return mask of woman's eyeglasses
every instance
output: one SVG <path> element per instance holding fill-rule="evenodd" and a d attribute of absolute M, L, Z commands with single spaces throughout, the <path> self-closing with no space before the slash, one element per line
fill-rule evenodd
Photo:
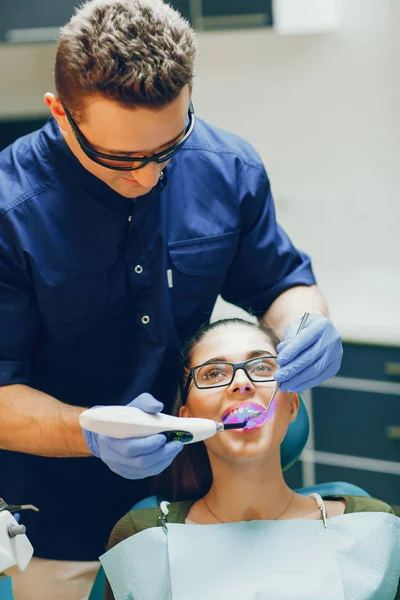
<path fill-rule="evenodd" d="M 277 356 L 264 356 L 241 362 L 211 362 L 196 366 L 190 369 L 188 379 L 185 386 L 184 393 L 184 397 L 187 394 L 192 378 L 197 388 L 202 389 L 221 387 L 230 385 L 234 379 L 236 371 L 240 369 L 244 370 L 248 378 L 253 382 L 270 382 L 274 381 L 274 374 L 278 370 L 279 366 L 276 360 Z"/>
<path fill-rule="evenodd" d="M 152 162 L 160 164 L 170 160 L 182 147 L 193 132 L 195 124 L 195 116 L 192 102 L 190 102 L 188 113 L 188 123 L 182 137 L 174 144 L 168 148 L 160 152 L 148 157 L 110 155 L 95 150 L 86 139 L 75 122 L 68 110 L 64 107 L 66 116 L 76 138 L 82 150 L 88 158 L 100 165 L 113 170 L 122 171 L 128 171 L 137 170 Z"/>

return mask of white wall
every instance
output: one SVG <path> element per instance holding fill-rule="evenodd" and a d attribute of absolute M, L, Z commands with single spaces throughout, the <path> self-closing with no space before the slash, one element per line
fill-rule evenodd
<path fill-rule="evenodd" d="M 398 268 L 400 208 L 400 3 L 396 0 L 344 0 L 342 28 L 337 34 L 281 37 L 276 34 L 261 31 L 223 34 L 208 34 L 200 36 L 200 56 L 195 97 L 195 109 L 212 122 L 241 134 L 253 143 L 263 157 L 272 182 L 280 222 L 290 233 L 295 242 L 312 254 L 317 269 L 343 269 L 349 262 L 351 267 L 364 264 L 375 268 L 387 263 Z"/>
<path fill-rule="evenodd" d="M 342 24 L 338 33 L 283 37 L 269 30 L 253 30 L 199 34 L 200 49 L 194 95 L 196 112 L 213 123 L 242 135 L 254 145 L 264 160 L 271 179 L 280 223 L 287 229 L 296 245 L 312 254 L 316 273 L 351 268 L 398 268 L 400 208 L 400 142 L 400 90 L 399 67 L 400 35 L 400 2 L 396 0 L 343 0 Z M 0 117 L 46 112 L 42 99 L 45 91 L 51 90 L 54 46 L 50 44 L 35 46 L 0 46 Z"/>

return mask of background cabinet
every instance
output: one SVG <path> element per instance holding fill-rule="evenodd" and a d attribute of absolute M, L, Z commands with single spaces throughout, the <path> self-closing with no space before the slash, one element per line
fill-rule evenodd
<path fill-rule="evenodd" d="M 0 2 L 0 41 L 15 43 L 53 41 L 57 38 L 59 28 L 69 20 L 75 8 L 82 3 L 78 0 L 21 0 L 17 2 Z M 170 4 L 189 20 L 196 29 L 216 29 L 272 26 L 272 0 L 171 0 Z"/>
<path fill-rule="evenodd" d="M 35 130 L 40 128 L 47 122 L 47 115 L 46 117 L 33 119 L 24 119 L 0 120 L 0 151 L 20 137 L 30 133 Z"/>
<path fill-rule="evenodd" d="M 339 0 L 170 0 L 170 4 L 186 17 L 196 30 L 234 29 L 254 27 L 273 27 L 281 33 L 291 34 L 304 33 L 317 33 L 337 30 L 340 17 Z M 14 2 L 8 1 L 0 2 L 0 41 L 15 43 L 54 41 L 57 37 L 59 27 L 68 21 L 75 8 L 81 4 L 80 0 L 19 0 Z"/>
<path fill-rule="evenodd" d="M 345 343 L 342 367 L 337 376 L 304 394 L 311 421 L 311 430 L 308 443 L 301 457 L 302 485 L 306 486 L 331 481 L 346 481 L 360 486 L 372 495 L 389 503 L 400 513 L 400 348 L 396 347 L 349 343 Z M 286 479 L 291 486 L 298 483 L 299 471 L 286 473 Z"/>

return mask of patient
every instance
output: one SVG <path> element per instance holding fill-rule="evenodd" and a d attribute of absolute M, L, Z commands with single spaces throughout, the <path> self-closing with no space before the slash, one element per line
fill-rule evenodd
<path fill-rule="evenodd" d="M 193 583 L 203 573 L 201 595 L 193 584 L 193 590 L 187 589 L 187 598 L 284 598 L 288 600 L 322 598 L 339 600 L 348 596 L 334 591 L 332 573 L 340 579 L 339 588 L 350 590 L 352 599 L 400 599 L 398 562 L 389 566 L 390 576 L 386 573 L 383 582 L 378 575 L 373 581 L 360 584 L 366 578 L 350 565 L 352 560 L 368 573 L 373 573 L 373 564 L 363 565 L 355 554 L 349 552 L 362 537 L 364 522 L 370 525 L 376 517 L 383 520 L 398 541 L 398 519 L 383 513 L 393 513 L 392 509 L 382 501 L 364 497 L 332 496 L 325 498 L 296 494 L 285 482 L 281 468 L 280 447 L 290 423 L 295 419 L 299 406 L 298 395 L 287 392 L 278 392 L 266 417 L 250 420 L 245 430 L 230 430 L 214 436 L 202 442 L 186 446 L 168 471 L 163 474 L 163 495 L 174 501 L 166 507 L 131 511 L 116 524 L 110 538 L 109 549 L 132 536 L 165 523 L 166 537 L 179 534 L 179 547 L 188 542 L 187 552 L 192 558 L 178 574 L 190 585 L 193 568 Z M 229 423 L 240 421 L 267 406 L 274 385 L 273 376 L 278 366 L 274 358 L 279 340 L 271 330 L 262 325 L 236 319 L 227 319 L 213 324 L 201 330 L 183 349 L 179 416 L 184 417 L 201 417 Z M 240 578 L 235 570 L 235 536 L 249 536 L 257 535 L 249 521 L 266 528 L 260 539 L 260 553 L 251 548 L 248 537 L 243 537 L 243 552 Z M 332 531 L 341 541 L 334 544 L 337 557 L 332 568 L 324 558 L 326 531 Z M 207 590 L 208 573 L 212 572 L 212 564 L 219 564 L 224 577 L 224 593 L 217 593 L 219 582 L 210 579 L 211 590 Z M 384 546 L 389 536 L 367 540 L 375 547 L 375 554 L 393 553 L 396 549 L 396 540 L 391 548 Z M 241 583 L 247 580 L 246 567 L 250 568 L 251 578 L 244 597 L 239 590 Z M 374 513 L 368 521 L 361 515 L 356 517 L 355 538 L 353 524 L 354 517 L 340 517 L 353 513 Z M 299 551 L 291 561 L 293 548 L 304 539 L 304 553 Z M 304 569 L 311 570 L 313 584 L 309 590 L 301 588 L 310 584 L 304 574 Z M 300 577 L 285 592 L 281 585 L 287 585 L 298 572 Z M 229 534 L 230 545 L 223 546 L 221 531 Z M 106 600 L 114 599 L 110 586 L 106 584 Z M 202 538 L 207 542 L 207 552 L 200 552 Z M 192 528 L 196 525 L 218 525 L 218 528 Z M 342 523 L 347 526 L 335 534 L 335 527 Z M 176 523 L 188 525 L 187 529 L 173 527 Z M 173 578 L 173 557 L 168 554 Z M 282 539 L 287 540 L 288 547 L 282 549 Z M 271 557 L 266 558 L 269 539 Z M 312 559 L 308 561 L 307 554 L 313 548 Z M 256 574 L 260 581 L 256 585 L 253 581 Z M 393 580 L 391 587 L 386 581 L 391 576 Z M 278 569 L 280 584 L 275 582 Z M 132 595 L 135 600 L 145 596 Z M 241 366 L 235 370 L 234 365 L 240 362 Z"/>

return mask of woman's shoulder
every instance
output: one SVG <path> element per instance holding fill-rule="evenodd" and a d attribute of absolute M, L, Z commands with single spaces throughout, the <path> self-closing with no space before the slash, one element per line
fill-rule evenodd
<path fill-rule="evenodd" d="M 394 514 L 392 507 L 384 501 L 374 498 L 369 497 L 348 495 L 338 496 L 333 496 L 325 497 L 326 500 L 345 500 L 345 509 L 344 514 L 363 512 L 382 512 Z"/>
<path fill-rule="evenodd" d="M 162 514 L 159 506 L 152 508 L 145 508 L 137 510 L 132 510 L 125 514 L 117 523 L 113 529 L 109 540 L 108 549 L 110 549 L 127 538 L 148 528 L 160 526 L 159 516 Z M 193 502 L 189 501 L 182 501 L 168 504 L 168 514 L 167 518 L 169 523 L 184 523 L 190 508 Z"/>

